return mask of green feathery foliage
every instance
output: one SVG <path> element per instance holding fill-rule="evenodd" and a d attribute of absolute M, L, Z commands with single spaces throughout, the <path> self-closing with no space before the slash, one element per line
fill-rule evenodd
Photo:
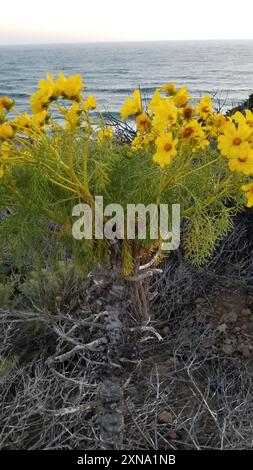
<path fill-rule="evenodd" d="M 140 150 L 133 153 L 127 145 L 121 145 L 115 140 L 106 140 L 101 144 L 94 140 L 90 142 L 88 161 L 87 184 L 90 195 L 104 196 L 104 204 L 117 203 L 126 209 L 127 204 L 180 204 L 183 227 L 183 239 L 185 254 L 193 263 L 200 264 L 211 254 L 217 240 L 225 235 L 231 227 L 233 216 L 241 208 L 242 198 L 239 190 L 241 182 L 240 173 L 229 173 L 225 160 L 219 157 L 215 149 L 207 148 L 195 153 L 193 160 L 186 153 L 181 159 L 176 159 L 165 172 L 152 161 L 153 146 L 145 153 Z M 0 182 L 0 210 L 5 211 L 0 223 L 0 247 L 2 255 L 8 250 L 8 254 L 15 259 L 16 264 L 21 265 L 29 258 L 43 263 L 44 259 L 57 260 L 64 256 L 71 257 L 76 267 L 83 272 L 107 260 L 110 246 L 108 240 L 75 240 L 72 235 L 71 228 L 75 219 L 71 216 L 73 206 L 81 202 L 87 202 L 88 197 L 80 183 L 75 184 L 75 178 L 80 182 L 84 181 L 83 157 L 85 150 L 85 141 L 80 131 L 70 133 L 62 131 L 50 136 L 45 136 L 36 143 L 27 143 L 27 150 L 34 159 L 34 164 L 15 164 Z M 131 243 L 122 242 L 123 271 L 128 274 L 133 267 Z M 69 175 L 66 169 L 71 154 L 74 175 Z M 148 234 L 146 240 L 136 240 L 136 244 L 151 246 Z"/>

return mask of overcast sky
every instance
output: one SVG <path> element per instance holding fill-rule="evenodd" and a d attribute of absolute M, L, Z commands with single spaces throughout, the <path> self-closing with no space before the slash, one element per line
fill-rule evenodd
<path fill-rule="evenodd" d="M 209 1 L 201 0 L 61 0 L 1 0 L 0 11 L 0 44 L 72 42 L 116 41 L 198 39 L 253 39 L 252 17 L 253 9 L 253 0 L 213 0 Z"/>

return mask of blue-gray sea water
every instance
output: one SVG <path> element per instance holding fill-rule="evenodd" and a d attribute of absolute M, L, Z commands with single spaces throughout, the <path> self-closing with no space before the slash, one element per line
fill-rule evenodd
<path fill-rule="evenodd" d="M 168 42 L 82 44 L 66 45 L 26 46 L 0 46 L 0 95 L 7 95 L 15 99 L 20 111 L 29 111 L 29 96 L 35 89 L 39 79 L 50 73 L 56 76 L 59 71 L 63 71 L 66 75 L 75 74 L 81 74 L 87 86 L 88 93 L 96 95 L 101 111 L 119 112 L 121 106 L 125 98 L 131 93 L 134 88 L 141 87 L 145 97 L 151 96 L 155 87 L 173 81 L 179 86 L 186 84 L 195 99 L 207 93 L 213 93 L 217 95 L 227 108 L 247 98 L 253 90 L 253 41 L 190 41 L 186 42 L 178 41 Z"/>

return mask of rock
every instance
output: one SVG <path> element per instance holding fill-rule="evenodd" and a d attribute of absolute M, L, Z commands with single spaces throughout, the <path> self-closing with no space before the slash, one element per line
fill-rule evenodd
<path fill-rule="evenodd" d="M 179 435 L 174 431 L 170 431 L 167 436 L 168 436 L 168 438 L 172 440 L 176 440 L 180 439 Z"/>
<path fill-rule="evenodd" d="M 233 353 L 233 349 L 231 345 L 225 344 L 221 346 L 221 348 L 224 353 L 229 355 Z"/>
<path fill-rule="evenodd" d="M 195 302 L 195 303 L 201 305 L 199 304 L 204 304 L 205 303 L 205 299 L 200 297 L 196 299 Z"/>
<path fill-rule="evenodd" d="M 248 308 L 244 309 L 241 311 L 242 316 L 243 315 L 246 316 L 250 316 L 251 314 L 251 310 Z"/>
<path fill-rule="evenodd" d="M 172 421 L 173 419 L 173 417 L 171 413 L 165 410 L 163 411 L 158 415 L 157 420 L 159 424 L 164 424 Z"/>
<path fill-rule="evenodd" d="M 232 342 L 233 341 L 229 338 L 225 339 L 224 343 L 227 344 L 231 344 Z"/>
<path fill-rule="evenodd" d="M 169 334 L 171 330 L 170 330 L 169 326 L 164 326 L 161 331 L 162 336 L 165 336 L 169 335 Z"/>
<path fill-rule="evenodd" d="M 216 330 L 220 333 L 224 333 L 226 331 L 227 327 L 226 323 L 223 323 L 217 327 Z"/>
<path fill-rule="evenodd" d="M 238 316 L 236 312 L 232 311 L 231 311 L 227 313 L 226 313 L 222 316 L 222 320 L 226 323 L 235 323 L 237 320 Z"/>
<path fill-rule="evenodd" d="M 241 353 L 245 358 L 249 358 L 250 356 L 250 351 L 248 346 L 244 344 L 240 344 L 238 348 Z"/>

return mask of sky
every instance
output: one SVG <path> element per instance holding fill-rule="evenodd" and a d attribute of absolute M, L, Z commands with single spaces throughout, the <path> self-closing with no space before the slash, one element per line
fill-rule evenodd
<path fill-rule="evenodd" d="M 208 2 L 204 0 L 45 0 L 38 1 L 33 0 L 0 0 L 0 44 L 29 44 L 85 42 L 124 41 L 181 40 L 230 39 L 253 39 L 252 19 L 253 7 L 253 0 L 212 0 Z"/>

